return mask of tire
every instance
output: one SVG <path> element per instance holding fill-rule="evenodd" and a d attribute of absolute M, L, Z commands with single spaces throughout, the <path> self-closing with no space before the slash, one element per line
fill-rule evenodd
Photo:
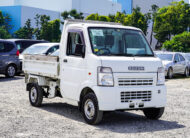
<path fill-rule="evenodd" d="M 189 70 L 190 69 L 186 68 L 184 74 L 185 77 L 189 77 Z"/>
<path fill-rule="evenodd" d="M 173 70 L 174 69 L 170 68 L 169 67 L 167 75 L 168 79 L 172 79 L 173 77 Z"/>
<path fill-rule="evenodd" d="M 98 102 L 96 97 L 94 93 L 88 93 L 87 96 L 86 94 L 82 100 L 82 114 L 85 120 L 88 124 L 95 125 L 101 122 L 101 121 L 103 117 L 103 111 L 99 111 Z"/>
<path fill-rule="evenodd" d="M 6 73 L 5 76 L 9 78 L 11 78 L 15 76 L 16 74 L 16 72 L 17 70 L 15 65 L 11 64 L 12 65 L 8 65 L 6 69 Z"/>
<path fill-rule="evenodd" d="M 164 109 L 164 107 L 162 108 L 151 108 L 145 109 L 143 110 L 144 114 L 148 119 L 157 120 L 163 115 L 165 107 Z"/>
<path fill-rule="evenodd" d="M 43 89 L 37 84 L 32 84 L 29 90 L 29 100 L 31 105 L 35 107 L 40 107 L 42 103 L 43 99 Z"/>

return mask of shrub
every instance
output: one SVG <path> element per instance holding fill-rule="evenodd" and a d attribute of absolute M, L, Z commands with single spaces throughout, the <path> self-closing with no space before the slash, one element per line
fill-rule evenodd
<path fill-rule="evenodd" d="M 184 32 L 175 36 L 170 40 L 164 42 L 163 44 L 163 48 L 166 48 L 164 49 L 169 50 L 175 52 L 190 52 L 190 32 Z"/>

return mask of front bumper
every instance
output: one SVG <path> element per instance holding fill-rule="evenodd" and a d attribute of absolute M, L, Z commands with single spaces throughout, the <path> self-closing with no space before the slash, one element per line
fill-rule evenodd
<path fill-rule="evenodd" d="M 162 86 L 148 86 L 132 87 L 103 87 L 95 86 L 92 88 L 94 91 L 97 97 L 99 105 L 99 110 L 106 111 L 122 110 L 126 110 L 131 109 L 131 110 L 135 109 L 152 108 L 156 108 L 165 107 L 166 103 L 166 86 L 164 85 Z M 121 102 L 121 92 L 130 92 L 133 91 L 151 91 L 152 95 L 151 96 L 151 100 L 149 101 L 143 101 L 139 99 L 134 99 L 129 102 Z M 140 106 L 143 102 L 143 107 L 140 107 Z M 131 105 L 133 105 L 135 106 L 131 108 Z"/>

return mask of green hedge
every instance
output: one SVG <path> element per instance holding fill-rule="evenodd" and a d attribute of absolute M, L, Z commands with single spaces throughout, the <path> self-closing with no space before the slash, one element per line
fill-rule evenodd
<path fill-rule="evenodd" d="M 163 44 L 163 48 L 170 51 L 177 52 L 190 52 L 190 32 L 184 32 L 175 36 L 170 40 L 164 42 Z"/>

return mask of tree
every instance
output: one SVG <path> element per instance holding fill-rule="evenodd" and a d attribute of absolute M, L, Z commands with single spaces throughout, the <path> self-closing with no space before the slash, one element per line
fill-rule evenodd
<path fill-rule="evenodd" d="M 116 23 L 120 23 L 124 24 L 125 19 L 127 15 L 123 13 L 119 12 L 117 12 L 115 16 L 115 21 Z"/>
<path fill-rule="evenodd" d="M 71 19 L 84 19 L 83 13 L 81 12 L 78 13 L 76 9 L 72 9 L 71 11 L 65 11 L 61 13 L 62 18 L 64 19 L 62 20 Z M 60 23 L 64 24 L 64 20 L 63 22 Z"/>
<path fill-rule="evenodd" d="M 87 19 L 85 20 L 93 20 L 98 21 L 113 22 L 120 23 L 124 25 L 132 26 L 137 27 L 143 30 L 144 33 L 146 34 L 148 26 L 148 22 L 149 18 L 148 14 L 143 14 L 140 12 L 140 8 L 138 7 L 135 9 L 133 9 L 133 13 L 129 15 L 124 14 L 126 13 L 117 12 L 116 15 L 113 15 L 103 16 L 96 13 L 97 14 L 91 14 L 85 18 Z"/>
<path fill-rule="evenodd" d="M 124 25 L 133 26 L 141 29 L 145 34 L 147 33 L 148 25 L 148 20 L 150 19 L 146 18 L 149 16 L 146 16 L 140 12 L 140 8 L 138 7 L 134 9 L 133 10 L 132 14 L 128 15 L 124 18 L 124 23 L 123 23 Z"/>
<path fill-rule="evenodd" d="M 65 11 L 61 13 L 62 18 L 65 20 L 69 18 L 69 12 Z"/>
<path fill-rule="evenodd" d="M 40 32 L 40 19 L 41 15 L 37 14 L 36 15 L 35 19 L 34 17 L 35 20 L 36 28 L 34 28 L 34 36 L 38 39 L 40 40 L 41 39 Z"/>
<path fill-rule="evenodd" d="M 110 22 L 115 22 L 115 15 L 109 14 L 108 16 L 110 20 Z"/>
<path fill-rule="evenodd" d="M 99 16 L 98 20 L 100 21 L 109 22 L 110 20 L 108 16 Z"/>
<path fill-rule="evenodd" d="M 150 46 L 152 43 L 152 41 L 154 29 L 153 25 L 154 27 L 154 22 L 157 12 L 159 8 L 158 6 L 154 4 L 154 5 L 151 6 L 150 15 L 152 17 L 150 17 L 152 20 L 152 25 L 150 37 Z"/>
<path fill-rule="evenodd" d="M 155 34 L 155 38 L 161 43 L 165 42 L 166 40 L 170 40 L 172 35 L 173 36 L 174 36 L 183 32 L 187 30 L 188 26 L 190 26 L 190 5 L 184 2 L 185 1 L 181 1 L 179 2 L 174 2 L 170 5 L 166 7 L 160 8 L 156 14 L 154 22 L 154 29 L 153 27 Z"/>
<path fill-rule="evenodd" d="M 58 19 L 54 20 L 49 22 L 50 25 L 49 25 L 51 28 L 51 41 L 54 42 L 59 42 L 61 37 L 61 33 L 60 26 L 61 21 Z"/>
<path fill-rule="evenodd" d="M 33 35 L 34 28 L 31 27 L 31 21 L 32 20 L 28 19 L 25 24 L 25 26 L 21 28 L 14 33 L 16 38 L 28 39 L 32 39 Z"/>
<path fill-rule="evenodd" d="M 40 29 L 39 27 L 40 33 L 40 39 L 49 40 L 50 42 L 51 39 L 51 35 L 50 37 L 51 32 L 50 27 L 48 23 L 50 19 L 50 16 L 45 15 L 41 15 L 40 18 Z"/>
<path fill-rule="evenodd" d="M 6 39 L 11 38 L 11 36 L 8 32 L 4 26 L 0 26 L 0 38 L 2 39 Z"/>
<path fill-rule="evenodd" d="M 10 29 L 12 28 L 9 24 L 9 23 L 11 20 L 10 16 L 7 14 L 4 16 L 1 10 L 0 13 L 0 38 L 2 39 L 6 39 L 11 37 L 10 33 L 9 32 Z"/>
<path fill-rule="evenodd" d="M 163 48 L 166 48 L 164 49 L 169 50 L 175 52 L 190 52 L 190 32 L 184 32 L 175 36 L 170 40 L 164 42 L 163 44 Z"/>
<path fill-rule="evenodd" d="M 96 12 L 96 14 L 91 14 L 87 16 L 85 20 L 97 20 L 95 21 L 99 20 L 99 16 Z"/>

